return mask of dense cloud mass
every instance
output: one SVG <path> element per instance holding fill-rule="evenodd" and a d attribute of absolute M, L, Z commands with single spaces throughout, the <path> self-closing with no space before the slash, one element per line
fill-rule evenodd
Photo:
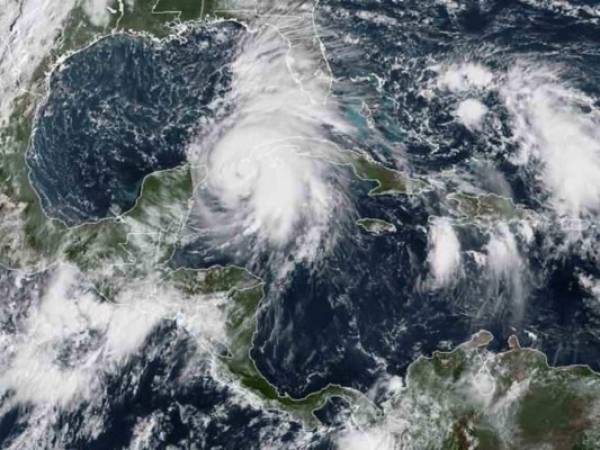
<path fill-rule="evenodd" d="M 427 448 L 598 448 L 600 343 L 600 252 L 597 224 L 600 211 L 600 9 L 593 1 L 327 0 L 314 1 L 228 0 L 191 5 L 177 0 L 70 1 L 14 0 L 0 12 L 0 393 L 0 447 L 9 449 L 92 448 L 420 449 Z"/>

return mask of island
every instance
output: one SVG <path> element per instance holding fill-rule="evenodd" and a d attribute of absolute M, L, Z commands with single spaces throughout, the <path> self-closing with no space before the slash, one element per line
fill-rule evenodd
<path fill-rule="evenodd" d="M 380 219 L 372 218 L 361 218 L 356 221 L 357 225 L 359 226 L 368 233 L 378 236 L 380 235 L 397 232 L 397 227 L 393 224 Z"/>
<path fill-rule="evenodd" d="M 409 367 L 406 380 L 406 388 L 385 406 L 388 417 L 400 414 L 410 421 L 404 436 L 404 442 L 409 442 L 416 448 L 435 448 L 451 450 L 570 449 L 588 450 L 597 449 L 600 441 L 600 375 L 585 366 L 550 367 L 544 354 L 535 349 L 521 348 L 515 335 L 510 337 L 507 352 L 495 353 L 487 348 L 493 337 L 488 331 L 480 331 L 468 342 L 449 352 L 436 352 L 430 357 L 421 357 Z"/>

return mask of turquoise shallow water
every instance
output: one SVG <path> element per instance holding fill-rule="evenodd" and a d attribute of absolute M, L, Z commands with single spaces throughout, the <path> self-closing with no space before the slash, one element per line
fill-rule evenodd
<path fill-rule="evenodd" d="M 484 327 L 496 336 L 490 348 L 500 350 L 510 334 L 547 354 L 551 364 L 586 364 L 600 370 L 600 325 L 597 216 L 600 203 L 594 169 L 600 157 L 595 141 L 599 122 L 600 12 L 593 3 L 480 0 L 466 2 L 322 0 L 316 12 L 315 32 L 324 45 L 333 80 L 331 95 L 353 132 L 345 134 L 323 125 L 327 137 L 345 151 L 360 151 L 380 163 L 422 183 L 415 195 L 368 195 L 374 184 L 358 179 L 347 166 L 332 163 L 325 177 L 345 179 L 351 213 L 341 228 L 325 232 L 340 234 L 329 252 L 320 247 L 318 260 L 296 262 L 294 245 L 253 255 L 255 241 L 238 233 L 218 248 L 209 237 L 219 226 L 175 248 L 167 269 L 232 264 L 248 267 L 267 283 L 251 354 L 260 372 L 281 392 L 298 398 L 335 383 L 368 393 L 382 379 L 405 376 L 407 368 L 417 357 L 456 346 Z M 39 105 L 27 160 L 32 182 L 48 215 L 73 226 L 114 215 L 133 207 L 144 175 L 183 164 L 188 142 L 232 120 L 230 65 L 247 30 L 231 22 L 194 26 L 178 39 L 156 40 L 128 35 L 109 36 L 71 57 L 50 76 L 49 94 Z M 180 316 L 160 318 L 128 361 L 101 375 L 103 395 L 54 410 L 45 448 L 127 448 L 148 425 L 148 448 L 258 448 L 267 443 L 279 448 L 334 448 L 337 432 L 347 426 L 348 404 L 333 398 L 317 415 L 323 426 L 311 431 L 276 408 L 265 408 L 216 378 L 210 368 L 213 359 L 192 338 Z M 0 273 L 1 308 L 0 325 L 12 337 L 28 327 L 27 316 L 42 305 L 54 274 L 51 270 L 19 279 L 11 270 Z M 0 399 L 0 443 L 10 444 L 36 430 L 34 401 L 9 403 L 10 392 Z M 60 346 L 59 363 L 68 368 L 100 348 L 105 331 L 90 328 L 76 331 L 68 340 L 43 344 Z M 353 224 L 360 217 L 379 218 L 395 225 L 395 232 L 375 236 Z M 509 213 L 491 204 L 489 198 L 501 198 L 516 206 Z M 272 261 L 294 262 L 282 281 Z M 99 429 L 89 433 L 82 424 L 93 420 Z M 465 198 L 483 198 L 475 211 Z M 570 222 L 583 224 L 581 231 L 564 225 Z M 229 241 L 245 245 L 231 251 Z M 563 126 L 567 137 L 554 130 Z"/>

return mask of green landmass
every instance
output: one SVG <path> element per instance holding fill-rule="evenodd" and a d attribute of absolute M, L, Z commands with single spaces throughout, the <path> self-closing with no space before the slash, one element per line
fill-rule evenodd
<path fill-rule="evenodd" d="M 475 195 L 460 192 L 448 195 L 447 198 L 455 208 L 455 210 L 458 215 L 470 220 L 475 219 L 486 219 L 490 220 L 501 219 L 516 219 L 524 215 L 509 198 L 490 193 Z"/>
<path fill-rule="evenodd" d="M 133 208 L 119 216 L 70 228 L 44 214 L 39 201 L 29 182 L 24 156 L 31 136 L 36 100 L 45 90 L 45 75 L 60 58 L 89 44 L 100 36 L 119 30 L 138 31 L 162 37 L 173 31 L 170 25 L 176 19 L 186 20 L 199 18 L 213 11 L 215 2 L 208 1 L 199 6 L 198 2 L 167 0 L 138 0 L 132 5 L 116 2 L 111 6 L 115 11 L 107 27 L 94 26 L 80 7 L 74 9 L 67 21 L 65 29 L 54 50 L 38 67 L 27 93 L 18 98 L 8 125 L 0 130 L 2 156 L 0 166 L 0 246 L 2 250 L 0 264 L 13 268 L 39 270 L 57 261 L 67 260 L 74 263 L 90 277 L 98 293 L 109 301 L 134 277 L 141 277 L 157 270 L 162 273 L 165 281 L 172 283 L 188 296 L 218 294 L 227 295 L 230 300 L 227 307 L 228 352 L 221 359 L 224 368 L 232 377 L 272 406 L 284 409 L 309 426 L 318 425 L 313 412 L 333 396 L 340 396 L 369 409 L 371 404 L 357 391 L 339 386 L 329 386 L 302 399 L 281 395 L 260 373 L 250 355 L 256 324 L 257 311 L 264 294 L 262 282 L 243 269 L 234 267 L 216 267 L 203 270 L 182 269 L 172 270 L 167 266 L 173 250 L 177 244 L 184 221 L 189 211 L 193 190 L 189 165 L 151 174 L 143 180 L 138 200 Z"/>
<path fill-rule="evenodd" d="M 215 0 L 136 0 L 132 7 L 125 2 L 122 14 L 116 14 L 111 24 L 115 29 L 117 29 L 150 33 L 159 37 L 164 37 L 172 32 L 170 25 L 175 21 L 188 21 L 202 19 L 209 15 L 216 14 L 216 6 L 218 2 Z M 114 7 L 118 10 L 118 2 Z"/>
<path fill-rule="evenodd" d="M 396 231 L 396 226 L 393 224 L 380 219 L 370 218 L 361 218 L 356 221 L 357 225 L 359 226 L 367 232 L 376 235 L 380 235 L 388 233 L 392 233 Z"/>
<path fill-rule="evenodd" d="M 100 267 L 109 260 L 119 260 L 122 268 L 126 267 L 140 271 L 143 267 L 150 268 L 168 259 L 180 235 L 180 230 L 189 211 L 193 188 L 189 166 L 185 165 L 177 168 L 153 173 L 143 180 L 139 198 L 131 210 L 116 218 L 112 217 L 96 222 L 69 228 L 57 221 L 47 219 L 37 201 L 15 203 L 8 198 L 0 196 L 0 228 L 7 232 L 0 234 L 1 264 L 9 267 L 31 269 L 39 266 L 44 267 L 59 259 L 74 262 L 86 271 Z"/>
<path fill-rule="evenodd" d="M 169 271 L 165 277 L 165 281 L 169 282 L 187 295 L 192 295 L 222 293 L 229 293 L 233 295 L 236 291 L 254 288 L 261 285 L 261 280 L 256 277 L 243 268 L 235 266 L 214 266 L 207 269 L 195 269 L 181 268 Z"/>
<path fill-rule="evenodd" d="M 264 294 L 262 281 L 239 267 L 217 267 L 201 270 L 183 269 L 169 270 L 167 265 L 188 211 L 193 190 L 189 165 L 153 174 L 144 180 L 135 208 L 119 217 L 69 229 L 45 216 L 29 183 L 24 157 L 30 137 L 36 100 L 43 91 L 44 76 L 60 56 L 85 46 L 103 33 L 128 29 L 163 36 L 169 32 L 168 24 L 177 18 L 188 20 L 208 13 L 213 4 L 209 1 L 200 8 L 197 2 L 164 0 L 155 5 L 155 0 L 137 0 L 134 6 L 114 15 L 108 27 L 101 29 L 92 25 L 80 9 L 74 10 L 56 50 L 43 61 L 26 93 L 17 99 L 9 124 L 0 130 L 0 234 L 1 264 L 11 267 L 38 267 L 65 258 L 90 273 L 107 264 L 112 268 L 106 279 L 95 279 L 100 293 L 109 298 L 112 294 L 116 271 L 124 282 L 133 275 L 159 269 L 164 272 L 165 279 L 189 295 L 226 294 L 228 350 L 220 359 L 226 372 L 235 380 L 273 407 L 285 410 L 309 426 L 318 425 L 313 412 L 334 396 L 342 397 L 377 416 L 372 406 L 359 392 L 339 386 L 329 386 L 300 400 L 281 394 L 261 375 L 250 355 L 260 304 Z M 407 389 L 387 406 L 388 412 L 402 408 L 416 422 L 405 434 L 422 448 L 467 449 L 569 449 L 590 450 L 600 448 L 600 376 L 586 367 L 550 368 L 543 354 L 534 350 L 517 348 L 498 354 L 488 351 L 484 343 L 470 342 L 449 353 L 437 352 L 430 358 L 421 358 L 411 365 L 407 377 Z M 413 180 L 364 156 L 357 155 L 350 160 L 357 178 L 376 183 L 369 195 L 412 194 L 425 186 L 424 182 Z M 460 215 L 470 218 L 510 218 L 518 216 L 518 211 L 509 199 L 491 194 L 476 196 L 457 192 L 449 196 Z M 365 218 L 356 223 L 370 232 L 395 226 L 378 219 Z M 166 13 L 177 8 L 180 13 Z"/>
<path fill-rule="evenodd" d="M 203 17 L 208 14 L 213 13 L 218 2 L 214 0 L 158 0 L 154 9 L 154 13 L 173 12 L 177 12 L 178 16 L 181 20 L 194 20 Z"/>
<path fill-rule="evenodd" d="M 227 352 L 220 357 L 226 375 L 239 382 L 242 386 L 255 394 L 270 407 L 286 411 L 306 426 L 312 428 L 319 426 L 319 422 L 314 415 L 314 411 L 324 406 L 330 397 L 341 397 L 358 407 L 367 415 L 376 415 L 377 411 L 366 397 L 357 391 L 337 385 L 330 385 L 299 399 L 280 394 L 259 371 L 250 355 L 257 323 L 257 314 L 261 301 L 264 297 L 263 282 L 245 269 L 234 266 L 218 266 L 207 269 L 197 270 L 184 268 L 176 270 L 167 275 L 167 279 L 184 292 L 191 295 L 201 293 L 226 293 L 228 297 L 226 312 Z"/>
<path fill-rule="evenodd" d="M 370 196 L 403 194 L 414 195 L 427 188 L 429 184 L 423 180 L 410 178 L 401 172 L 394 169 L 388 168 L 366 156 L 354 152 L 350 157 L 350 163 L 356 176 L 362 180 L 373 182 L 377 185 L 368 192 Z M 525 211 L 514 204 L 511 199 L 491 193 L 477 194 L 469 194 L 461 191 L 445 196 L 454 214 L 463 219 L 468 220 L 484 221 L 502 219 L 509 220 L 521 218 L 525 215 Z"/>
<path fill-rule="evenodd" d="M 375 182 L 376 186 L 369 191 L 369 195 L 407 194 L 411 192 L 411 180 L 399 171 L 387 168 L 371 159 L 359 154 L 355 154 L 349 159 L 356 176 L 362 180 Z"/>
<path fill-rule="evenodd" d="M 173 20 L 184 20 L 201 18 L 213 12 L 216 2 L 211 0 L 200 1 L 186 0 L 160 0 L 136 0 L 132 3 L 115 1 L 110 7 L 115 11 L 107 26 L 95 26 L 80 6 L 75 7 L 67 19 L 63 31 L 49 55 L 39 64 L 27 88 L 22 95 L 15 100 L 13 111 L 6 125 L 0 128 L 0 250 L 0 266 L 36 270 L 46 266 L 60 256 L 74 257 L 82 253 L 76 248 L 92 243 L 122 246 L 123 232 L 118 231 L 118 226 L 107 225 L 104 220 L 100 226 L 85 226 L 75 232 L 67 229 L 57 221 L 48 220 L 29 181 L 25 157 L 32 131 L 35 111 L 38 99 L 44 96 L 46 75 L 61 58 L 86 46 L 100 37 L 119 30 L 139 31 L 163 37 L 171 33 Z M 155 13 L 154 6 L 175 8 L 182 13 Z M 135 213 L 130 216 L 130 220 L 142 221 L 149 218 L 135 217 Z M 67 248 L 65 243 L 71 239 L 76 243 Z M 153 183 L 151 176 L 145 183 Z M 146 190 L 153 190 L 150 185 Z M 138 212 L 146 209 L 141 207 Z"/>
<path fill-rule="evenodd" d="M 118 259 L 138 272 L 147 272 L 162 264 L 166 264 L 179 240 L 182 228 L 189 212 L 193 191 L 193 185 L 189 166 L 185 165 L 177 168 L 153 173 L 145 178 L 142 184 L 140 195 L 134 207 L 117 219 L 112 218 L 95 223 L 87 224 L 73 228 L 61 227 L 61 231 L 53 240 L 61 246 L 53 254 L 54 258 L 65 256 L 85 269 L 97 268 L 106 262 L 109 258 L 113 260 Z M 43 245 L 46 241 L 42 239 L 38 245 Z"/>
<path fill-rule="evenodd" d="M 538 351 L 519 347 L 516 338 L 512 337 L 511 349 L 503 353 L 493 353 L 487 349 L 489 333 L 483 332 L 451 352 L 435 352 L 431 358 L 422 357 L 410 366 L 407 376 L 407 388 L 386 406 L 387 414 L 403 411 L 410 420 L 405 437 L 416 448 L 438 448 L 446 450 L 525 450 L 530 449 L 567 450 L 590 450 L 600 448 L 600 375 L 588 368 L 579 366 L 560 368 L 549 367 L 545 355 Z"/>

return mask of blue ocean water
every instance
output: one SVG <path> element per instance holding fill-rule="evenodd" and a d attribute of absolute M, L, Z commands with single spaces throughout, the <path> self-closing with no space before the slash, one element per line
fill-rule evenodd
<path fill-rule="evenodd" d="M 199 119 L 211 117 L 215 108 L 214 102 L 227 91 L 229 80 L 227 65 L 232 58 L 234 41 L 241 27 L 229 22 L 218 26 L 194 29 L 159 43 L 147 37 L 123 34 L 105 37 L 71 56 L 51 76 L 48 96 L 39 108 L 31 145 L 27 158 L 32 184 L 36 187 L 47 214 L 71 225 L 119 214 L 131 208 L 137 198 L 143 178 L 150 173 L 178 166 L 185 161 L 185 145 L 199 126 Z"/>
<path fill-rule="evenodd" d="M 357 229 L 337 241 L 334 250 L 314 264 L 297 264 L 281 285 L 269 271 L 268 258 L 253 258 L 254 270 L 267 281 L 265 298 L 259 313 L 252 354 L 261 373 L 282 392 L 298 398 L 333 383 L 366 391 L 383 375 L 405 375 L 408 365 L 421 355 L 455 346 L 483 327 L 497 337 L 491 348 L 500 349 L 510 334 L 517 334 L 523 344 L 544 350 L 552 364 L 586 364 L 600 370 L 600 308 L 596 299 L 581 284 L 579 275 L 600 276 L 595 249 L 584 243 L 597 241 L 594 229 L 585 230 L 584 239 L 565 246 L 553 212 L 546 207 L 547 194 L 535 172 L 514 162 L 510 156 L 519 152 L 510 115 L 499 89 L 482 90 L 476 94 L 491 116 L 480 134 L 456 120 L 455 107 L 470 95 L 460 91 L 434 95 L 441 68 L 471 62 L 484 65 L 500 80 L 517 64 L 560 66 L 561 78 L 593 100 L 590 109 L 599 108 L 600 20 L 580 3 L 561 2 L 562 9 L 545 2 L 488 0 L 460 2 L 414 1 L 321 0 L 316 18 L 334 78 L 333 94 L 359 131 L 356 145 L 389 167 L 409 168 L 413 177 L 445 179 L 458 190 L 463 176 L 486 192 L 509 193 L 515 203 L 549 221 L 528 239 L 516 235 L 515 244 L 522 251 L 523 273 L 500 279 L 474 259 L 465 258 L 461 276 L 445 289 L 428 289 L 428 228 L 431 218 L 449 214 L 443 192 L 431 188 L 416 196 L 370 196 L 371 183 L 354 179 L 348 188 L 358 217 L 378 217 L 396 225 L 397 232 L 377 237 Z M 73 225 L 102 218 L 132 207 L 144 175 L 185 162 L 185 144 L 197 131 L 198 118 L 213 115 L 212 104 L 229 90 L 228 63 L 234 55 L 236 41 L 245 31 L 229 22 L 197 27 L 184 36 L 158 44 L 143 37 L 112 35 L 73 55 L 51 77 L 49 95 L 39 107 L 28 160 L 33 184 L 48 215 Z M 60 417 L 72 432 L 59 438 L 71 448 L 124 448 L 131 441 L 137 419 L 155 414 L 162 431 L 152 448 L 258 448 L 267 435 L 285 448 L 333 448 L 330 431 L 310 432 L 281 412 L 237 405 L 231 392 L 212 380 L 201 364 L 193 384 L 181 384 L 178 378 L 191 350 L 175 324 L 165 322 L 152 333 L 137 356 L 107 381 L 107 401 L 99 411 L 87 404 Z M 172 264 L 202 268 L 215 263 L 249 265 L 247 254 L 223 254 L 197 240 L 175 253 Z M 496 231 L 463 219 L 456 227 L 464 252 L 482 252 Z M 9 411 L 0 420 L 0 443 L 27 427 L 28 408 L 25 404 Z M 104 430 L 93 440 L 79 438 L 76 425 L 91 415 L 99 416 Z M 317 416 L 334 430 L 347 406 L 331 403 Z M 489 179 L 492 169 L 506 181 L 505 192 Z M 363 102 L 369 107 L 372 129 L 361 110 Z"/>

